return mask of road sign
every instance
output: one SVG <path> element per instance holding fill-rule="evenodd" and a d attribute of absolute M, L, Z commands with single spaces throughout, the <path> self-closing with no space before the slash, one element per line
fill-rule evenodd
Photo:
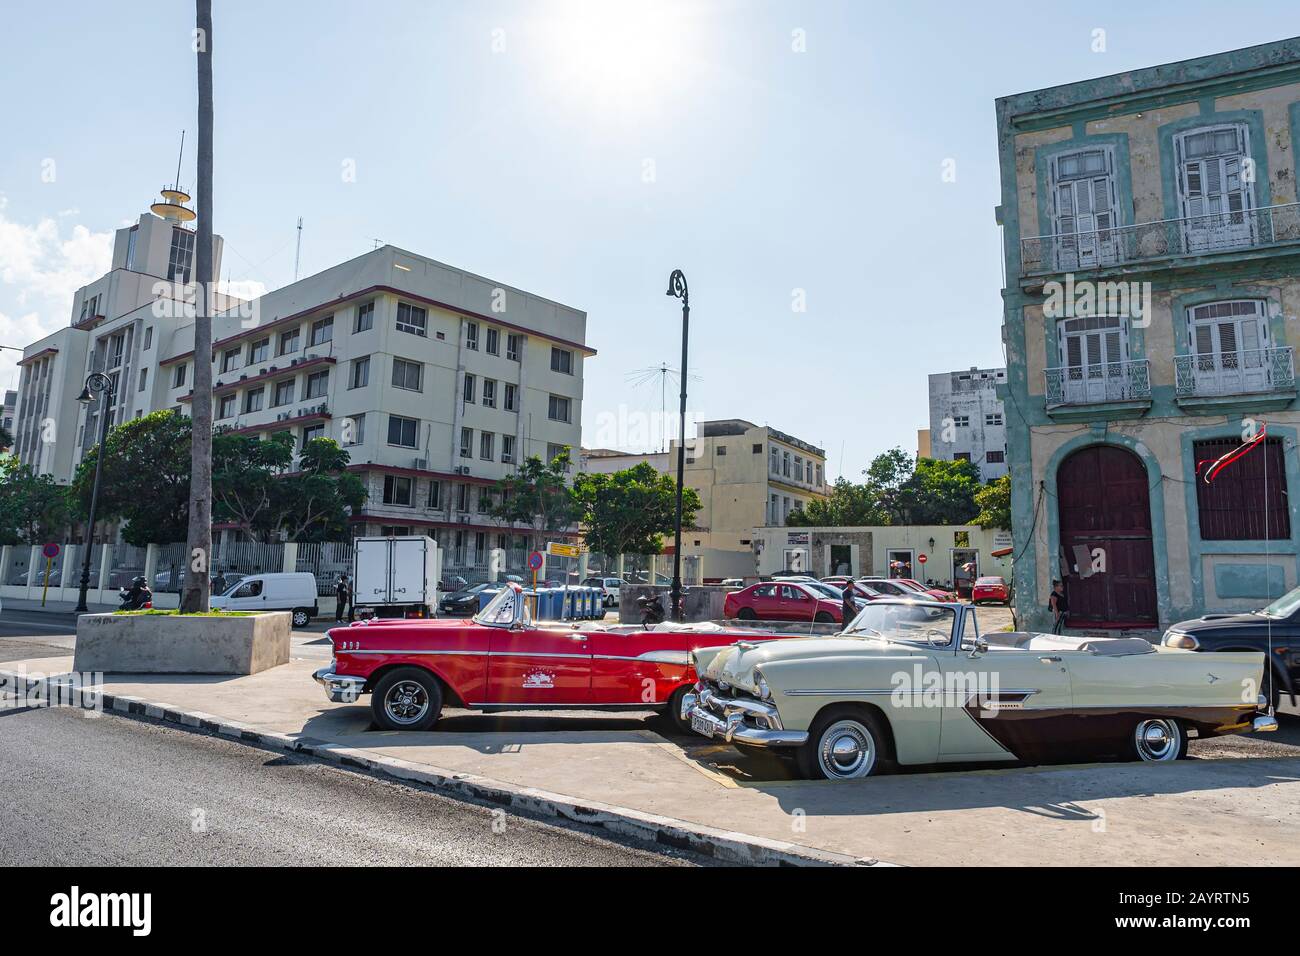
<path fill-rule="evenodd" d="M 547 553 L 553 556 L 573 558 L 579 558 L 582 549 L 577 545 L 573 545 L 561 544 L 552 542 L 547 544 Z"/>
<path fill-rule="evenodd" d="M 48 559 L 52 559 L 58 556 L 60 552 L 60 546 L 56 543 L 51 542 L 44 545 L 42 549 L 42 555 Z"/>
<path fill-rule="evenodd" d="M 927 560 L 927 557 L 924 553 L 918 556 L 918 560 L 921 564 L 925 564 Z"/>
<path fill-rule="evenodd" d="M 528 566 L 531 570 L 536 571 L 540 570 L 544 563 L 544 557 L 540 552 L 534 551 L 529 555 L 528 562 Z"/>

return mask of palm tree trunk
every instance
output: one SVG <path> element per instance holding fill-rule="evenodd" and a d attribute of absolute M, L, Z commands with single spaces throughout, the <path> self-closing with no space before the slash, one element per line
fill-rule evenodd
<path fill-rule="evenodd" d="M 212 367 L 211 286 L 213 262 L 212 195 L 213 152 L 212 25 L 211 0 L 196 0 L 198 88 L 197 229 L 195 257 L 196 307 L 194 342 L 194 392 L 192 406 L 192 459 L 188 535 L 189 564 L 181 604 L 182 613 L 208 612 L 212 527 Z"/>

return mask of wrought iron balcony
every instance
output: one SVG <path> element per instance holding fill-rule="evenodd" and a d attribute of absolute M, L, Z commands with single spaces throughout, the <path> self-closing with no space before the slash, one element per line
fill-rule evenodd
<path fill-rule="evenodd" d="M 1145 360 L 1100 363 L 1045 369 L 1045 395 L 1047 408 L 1131 402 L 1149 402 L 1151 398 L 1149 367 Z"/>
<path fill-rule="evenodd" d="M 1175 392 L 1178 397 L 1210 397 L 1295 390 L 1295 375 L 1293 350 L 1290 346 L 1273 348 L 1179 355 L 1175 357 Z"/>
<path fill-rule="evenodd" d="M 1280 243 L 1300 242 L 1300 202 L 1235 212 L 1147 222 L 1093 231 L 1031 237 L 1020 240 L 1022 274 L 1067 272 L 1139 262 L 1146 260 L 1240 250 Z"/>

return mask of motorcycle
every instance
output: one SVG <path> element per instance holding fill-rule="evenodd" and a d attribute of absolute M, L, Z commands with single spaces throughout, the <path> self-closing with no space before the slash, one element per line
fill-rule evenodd
<path fill-rule="evenodd" d="M 134 610 L 153 609 L 152 592 L 143 577 L 136 577 L 129 588 L 124 587 L 119 590 L 120 610 L 125 611 Z"/>
<path fill-rule="evenodd" d="M 642 595 L 636 602 L 641 618 L 642 625 L 647 627 L 662 623 L 666 617 L 662 604 L 657 596 Z"/>

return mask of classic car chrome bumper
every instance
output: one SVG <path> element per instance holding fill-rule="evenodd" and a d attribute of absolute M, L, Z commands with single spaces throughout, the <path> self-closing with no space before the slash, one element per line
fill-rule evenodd
<path fill-rule="evenodd" d="M 332 672 L 328 666 L 314 672 L 313 677 L 326 691 L 328 699 L 332 702 L 343 702 L 352 703 L 358 699 L 366 682 L 364 678 L 345 675 L 339 675 Z"/>
<path fill-rule="evenodd" d="M 729 742 L 761 747 L 799 746 L 807 741 L 808 733 L 801 731 L 788 731 L 783 728 L 775 706 L 752 699 L 724 696 L 702 684 L 696 684 L 695 693 L 684 694 L 682 704 L 682 717 L 689 720 L 694 731 L 710 738 L 719 737 Z"/>

